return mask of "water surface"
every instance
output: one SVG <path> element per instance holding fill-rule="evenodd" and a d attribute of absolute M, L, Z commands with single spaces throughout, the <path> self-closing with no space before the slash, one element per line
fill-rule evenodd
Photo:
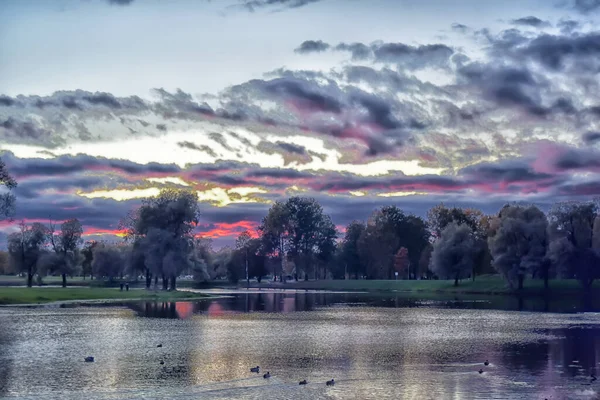
<path fill-rule="evenodd" d="M 576 313 L 578 305 L 541 304 L 512 300 L 501 310 L 489 299 L 425 299 L 363 294 L 287 293 L 270 292 L 259 294 L 236 294 L 231 297 L 197 302 L 156 303 L 146 302 L 111 305 L 0 309 L 0 397 L 28 399 L 130 399 L 135 398 L 280 399 L 597 399 L 599 382 L 590 383 L 589 376 L 600 368 L 600 313 Z M 516 311 L 520 309 L 559 310 L 563 313 Z M 260 375 L 250 373 L 249 367 L 261 365 Z M 96 357 L 96 363 L 84 363 L 83 358 L 89 355 Z M 335 387 L 325 387 L 325 380 L 336 379 Z M 265 370 L 272 372 L 271 380 L 262 379 Z M 304 387 L 297 384 L 303 378 L 310 382 Z M 487 368 L 482 363 L 487 359 L 492 363 Z"/>

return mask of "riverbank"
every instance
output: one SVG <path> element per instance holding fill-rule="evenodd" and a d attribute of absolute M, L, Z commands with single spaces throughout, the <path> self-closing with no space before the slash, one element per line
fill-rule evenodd
<path fill-rule="evenodd" d="M 197 300 L 207 298 L 212 296 L 205 294 L 186 291 L 156 291 L 141 289 L 131 289 L 128 291 L 121 291 L 117 288 L 67 287 L 68 288 L 42 287 L 25 288 L 21 287 L 0 287 L 0 305 L 10 305 L 39 304 L 57 302 L 90 301 L 114 301 L 127 300 L 132 301 L 137 300 L 160 301 L 191 300 Z"/>
<path fill-rule="evenodd" d="M 284 283 L 274 282 L 250 282 L 250 288 L 257 288 L 320 290 L 345 291 L 390 292 L 440 293 L 492 295 L 505 295 L 516 294 L 517 292 L 511 289 L 501 277 L 492 275 L 477 277 L 475 281 L 462 280 L 458 286 L 454 286 L 454 282 L 446 280 L 327 280 L 288 282 Z M 574 280 L 549 280 L 549 290 L 545 291 L 543 280 L 525 280 L 523 289 L 517 293 L 522 295 L 543 295 L 549 293 L 553 295 L 580 295 L 582 291 L 579 281 Z M 593 289 L 594 293 L 600 294 L 600 282 L 595 282 Z M 240 287 L 244 287 L 244 283 L 240 282 Z"/>

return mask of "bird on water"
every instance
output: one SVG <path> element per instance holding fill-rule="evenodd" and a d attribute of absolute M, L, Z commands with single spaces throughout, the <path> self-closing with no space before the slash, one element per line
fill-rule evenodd
<path fill-rule="evenodd" d="M 270 378 L 270 376 L 271 376 L 269 371 L 267 371 L 267 373 L 263 375 L 263 378 L 266 379 Z"/>
<path fill-rule="evenodd" d="M 259 371 L 260 367 L 258 366 L 251 368 L 250 371 L 255 373 L 259 373 Z"/>
<path fill-rule="evenodd" d="M 331 380 L 326 382 L 326 386 L 332 386 L 336 383 L 335 382 L 333 378 Z"/>

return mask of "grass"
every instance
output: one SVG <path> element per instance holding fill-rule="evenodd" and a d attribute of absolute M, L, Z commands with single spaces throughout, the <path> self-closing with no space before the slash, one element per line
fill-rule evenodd
<path fill-rule="evenodd" d="M 35 287 L 31 288 L 13 287 L 0 287 L 0 304 L 6 305 L 15 304 L 37 304 L 55 302 L 97 300 L 139 300 L 164 301 L 205 298 L 210 296 L 204 294 L 182 291 L 150 291 L 143 289 L 131 289 L 128 291 L 121 291 L 117 288 L 105 288 L 75 287 L 59 288 Z"/>
<path fill-rule="evenodd" d="M 488 294 L 494 295 L 499 294 L 514 294 L 501 277 L 496 275 L 478 276 L 475 281 L 467 280 L 461 281 L 458 286 L 454 286 L 454 282 L 446 280 L 326 280 L 290 282 L 283 284 L 265 282 L 261 283 L 251 283 L 250 287 L 321 290 L 366 291 L 428 292 L 441 293 Z M 576 294 L 581 293 L 581 286 L 577 280 L 549 280 L 549 292 L 557 294 Z M 521 293 L 525 295 L 538 295 L 545 293 L 543 280 L 526 279 Z M 597 281 L 594 286 L 594 291 L 600 292 L 600 285 Z"/>

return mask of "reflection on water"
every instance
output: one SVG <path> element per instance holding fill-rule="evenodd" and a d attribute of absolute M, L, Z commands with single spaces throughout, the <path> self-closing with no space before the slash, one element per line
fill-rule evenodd
<path fill-rule="evenodd" d="M 495 310 L 489 301 L 438 300 L 352 294 L 261 293 L 236 295 L 231 297 L 198 302 L 136 303 L 108 306 L 16 309 L 0 308 L 0 397 L 75 399 L 83 398 L 114 399 L 136 398 L 283 399 L 401 399 L 595 399 L 600 383 L 590 383 L 589 374 L 600 373 L 600 314 L 558 314 L 510 311 L 517 301 L 506 310 Z M 261 365 L 261 374 L 250 374 L 249 367 Z M 89 354 L 97 358 L 94 364 L 82 362 Z M 335 387 L 325 387 L 325 381 L 333 378 L 337 381 Z M 271 370 L 272 379 L 262 379 L 262 371 Z M 308 386 L 297 385 L 302 378 L 308 380 Z M 524 305 L 536 309 L 545 304 Z M 492 363 L 487 368 L 482 363 L 487 359 Z M 558 307 L 550 302 L 549 309 Z"/>

